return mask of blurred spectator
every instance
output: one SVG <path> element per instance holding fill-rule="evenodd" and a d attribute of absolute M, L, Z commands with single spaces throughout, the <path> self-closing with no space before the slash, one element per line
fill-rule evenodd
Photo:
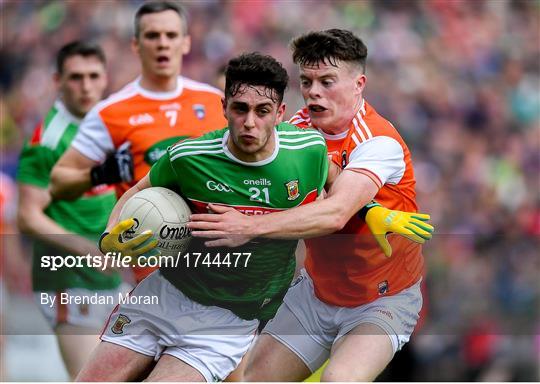
<path fill-rule="evenodd" d="M 367 97 L 378 111 L 394 121 L 410 147 L 416 164 L 417 192 L 421 210 L 431 213 L 438 235 L 425 248 L 428 270 L 430 313 L 423 330 L 411 347 L 419 359 L 418 370 L 412 377 L 419 380 L 508 379 L 538 380 L 538 354 L 533 350 L 540 302 L 539 271 L 540 219 L 540 2 L 524 0 L 489 1 L 439 0 L 242 1 L 207 0 L 187 3 L 193 40 L 198 42 L 184 61 L 183 73 L 196 80 L 214 83 L 218 66 L 237 53 L 254 49 L 274 56 L 285 64 L 292 78 L 286 98 L 289 114 L 301 105 L 296 69 L 291 60 L 287 45 L 292 37 L 306 31 L 333 27 L 350 28 L 365 39 L 369 52 Z M 110 60 L 111 92 L 135 77 L 138 71 L 137 61 L 130 51 L 131 19 L 141 0 L 96 2 L 30 1 L 4 0 L 0 5 L 4 35 L 1 51 L 2 138 L 8 137 L 9 145 L 2 146 L 2 169 L 10 174 L 21 143 L 51 103 L 49 54 L 72 38 L 94 38 L 104 47 Z M 485 318 L 497 321 L 489 337 L 474 337 L 475 325 L 469 320 Z M 488 368 L 481 374 L 472 374 L 481 362 Z M 525 356 L 519 364 L 508 355 Z M 477 352 L 494 347 L 498 352 Z M 531 354 L 519 354 L 530 347 Z"/>

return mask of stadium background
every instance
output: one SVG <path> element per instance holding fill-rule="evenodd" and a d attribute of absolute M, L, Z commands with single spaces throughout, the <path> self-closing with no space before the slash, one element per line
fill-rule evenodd
<path fill-rule="evenodd" d="M 231 1 L 203 0 L 184 3 L 189 12 L 193 51 L 184 59 L 183 75 L 215 84 L 219 69 L 233 54 L 254 50 L 273 55 L 285 64 L 292 79 L 287 95 L 288 115 L 302 105 L 296 71 L 286 44 L 292 37 L 306 31 L 335 27 L 352 29 L 364 39 L 369 48 L 366 97 L 380 113 L 394 122 L 411 149 L 416 172 L 418 199 L 422 211 L 430 213 L 438 233 L 426 248 L 428 313 L 412 343 L 406 378 L 417 380 L 523 380 L 538 381 L 540 377 L 540 283 L 540 193 L 540 0 L 335 1 Z M 4 0 L 0 1 L 1 23 L 1 61 L 0 84 L 2 192 L 9 193 L 21 145 L 54 100 L 52 77 L 55 51 L 71 39 L 90 38 L 102 44 L 107 54 L 110 82 L 108 94 L 136 77 L 139 63 L 130 50 L 133 14 L 142 1 L 54 1 Z M 18 335 L 18 323 L 34 322 L 47 333 L 37 311 L 33 311 L 27 264 L 27 243 L 20 246 L 16 239 L 4 235 L 2 252 L 3 276 L 2 310 L 4 318 L 4 380 L 65 380 L 51 336 Z M 12 230 L 15 195 L 12 191 L 4 215 L 6 233 Z"/>

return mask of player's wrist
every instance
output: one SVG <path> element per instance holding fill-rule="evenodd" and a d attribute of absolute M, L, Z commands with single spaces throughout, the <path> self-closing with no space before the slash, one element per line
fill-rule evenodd
<path fill-rule="evenodd" d="M 379 203 L 374 200 L 371 200 L 370 202 L 363 207 L 362 207 L 358 213 L 358 214 L 360 218 L 365 220 L 368 213 L 368 212 L 374 208 L 378 207 L 382 207 Z"/>
<path fill-rule="evenodd" d="M 270 224 L 264 222 L 264 214 L 259 216 L 249 216 L 252 222 L 248 229 L 244 235 L 249 237 L 252 239 L 259 237 L 264 237 L 271 233 L 267 230 L 270 229 Z"/>
<path fill-rule="evenodd" d="M 97 165 L 93 167 L 92 167 L 90 171 L 90 181 L 92 186 L 98 186 L 96 185 L 106 184 L 105 180 L 107 177 L 105 173 L 105 171 L 102 165 Z"/>

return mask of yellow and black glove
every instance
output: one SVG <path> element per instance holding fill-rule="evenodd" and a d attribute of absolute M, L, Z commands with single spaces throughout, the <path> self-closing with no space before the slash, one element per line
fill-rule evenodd
<path fill-rule="evenodd" d="M 430 218 L 429 214 L 415 213 L 393 210 L 383 207 L 379 203 L 372 201 L 363 208 L 359 213 L 364 219 L 373 235 L 386 256 L 390 257 L 392 253 L 392 249 L 386 237 L 390 233 L 395 233 L 405 237 L 415 242 L 422 244 L 431 239 L 434 227 L 427 222 Z"/>
<path fill-rule="evenodd" d="M 123 256 L 130 256 L 134 258 L 138 257 L 144 254 L 148 256 L 151 255 L 159 255 L 159 250 L 155 249 L 159 242 L 153 237 L 153 233 L 150 229 L 145 231 L 131 239 L 124 242 L 122 238 L 125 233 L 135 225 L 135 220 L 131 218 L 120 222 L 113 227 L 110 232 L 103 232 L 99 241 L 99 248 L 104 254 L 108 252 L 121 252 Z"/>

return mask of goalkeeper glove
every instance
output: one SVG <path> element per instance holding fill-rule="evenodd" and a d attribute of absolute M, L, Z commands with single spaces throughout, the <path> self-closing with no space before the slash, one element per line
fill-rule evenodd
<path fill-rule="evenodd" d="M 134 168 L 133 157 L 131 151 L 131 142 L 125 142 L 113 153 L 110 154 L 103 163 L 93 167 L 90 172 L 91 182 L 93 186 L 104 184 L 111 184 L 123 182 L 129 183 L 133 181 L 134 175 Z"/>
<path fill-rule="evenodd" d="M 386 256 L 390 257 L 392 253 L 392 249 L 387 239 L 388 233 L 395 233 L 405 237 L 415 242 L 422 244 L 427 240 L 431 239 L 434 227 L 426 222 L 431 218 L 427 214 L 404 212 L 403 211 L 391 210 L 380 205 L 379 203 L 372 201 L 360 211 L 361 216 L 365 215 L 365 221 L 376 240 Z"/>
<path fill-rule="evenodd" d="M 124 255 L 135 257 L 141 256 L 142 254 L 157 256 L 161 253 L 155 248 L 159 242 L 153 237 L 153 233 L 151 230 L 147 230 L 127 241 L 123 242 L 121 236 L 135 225 L 135 220 L 131 218 L 120 222 L 113 227 L 110 232 L 103 232 L 99 241 L 99 248 L 104 254 L 108 252 L 120 252 Z M 151 254 L 147 253 L 153 251 Z"/>

